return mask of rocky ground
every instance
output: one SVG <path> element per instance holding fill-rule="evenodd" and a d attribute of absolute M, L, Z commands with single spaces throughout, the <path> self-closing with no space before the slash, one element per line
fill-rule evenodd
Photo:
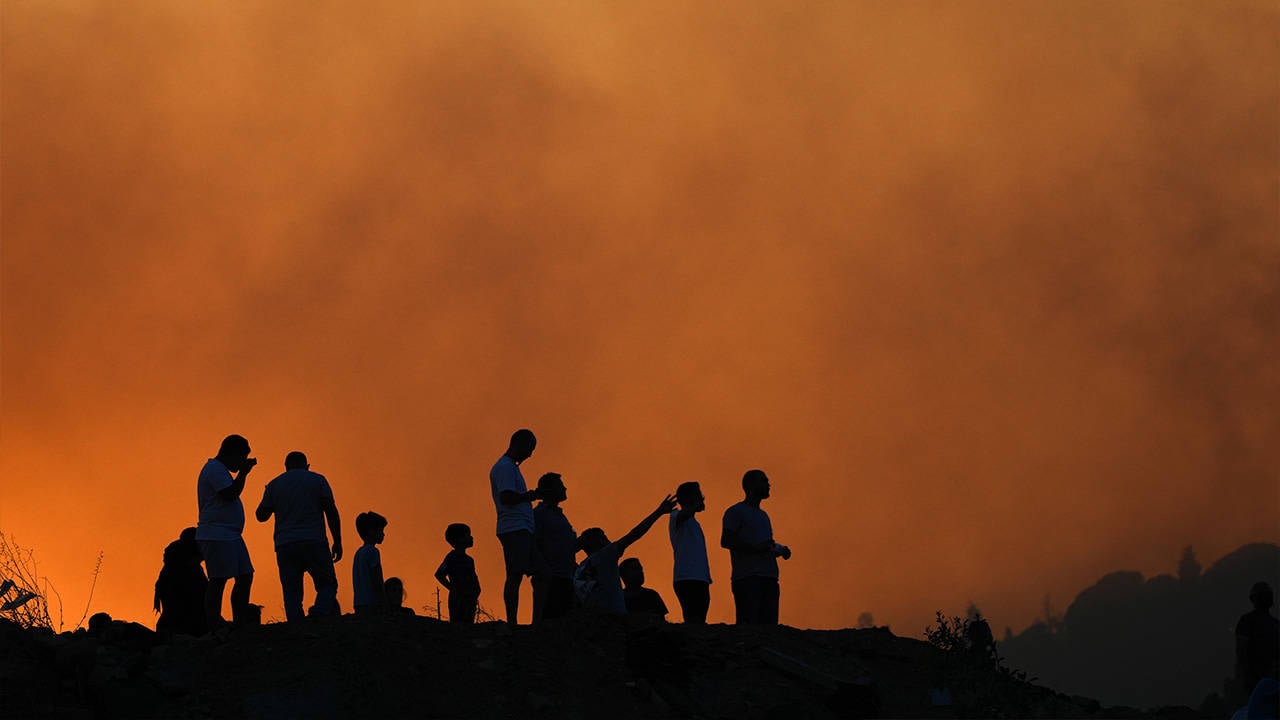
<path fill-rule="evenodd" d="M 343 718 L 354 717 L 531 718 L 663 718 L 1056 717 L 1196 717 L 1186 707 L 1143 712 L 1124 708 L 1102 708 L 1088 699 L 1067 697 L 988 667 L 974 667 L 919 640 L 897 637 L 885 629 L 822 631 L 787 628 L 687 627 L 640 619 L 586 616 L 513 630 L 498 622 L 462 627 L 416 616 L 348 617 L 324 621 L 236 628 L 198 639 L 182 637 L 164 642 L 143 626 L 116 621 L 98 633 L 38 633 L 0 621 L 0 716 L 44 718 Z"/>

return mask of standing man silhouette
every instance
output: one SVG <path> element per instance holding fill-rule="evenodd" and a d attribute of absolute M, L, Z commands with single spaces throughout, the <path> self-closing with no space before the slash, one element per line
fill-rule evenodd
<path fill-rule="evenodd" d="M 236 579 L 231 594 L 233 622 L 249 621 L 249 599 L 254 570 L 242 535 L 245 523 L 245 514 L 241 497 L 248 474 L 258 461 L 249 457 L 252 448 L 244 437 L 232 434 L 223 440 L 217 455 L 207 461 L 198 476 L 197 491 L 199 518 L 195 538 L 200 546 L 209 578 L 204 604 L 209 629 L 213 630 L 225 622 L 222 616 L 222 596 L 228 580 Z"/>
<path fill-rule="evenodd" d="M 318 616 L 339 615 L 337 596 L 338 585 L 334 563 L 342 558 L 341 525 L 332 490 L 325 476 L 312 472 L 305 453 L 293 451 L 284 458 L 285 471 L 265 485 L 262 499 L 255 513 L 258 522 L 265 522 L 274 514 L 276 519 L 273 536 L 287 621 L 298 621 L 304 618 L 302 606 L 304 572 L 311 576 L 316 592 L 316 599 L 312 614 Z M 325 534 L 326 522 L 333 539 L 332 549 Z"/>
<path fill-rule="evenodd" d="M 775 542 L 769 516 L 760 506 L 762 501 L 770 496 L 770 481 L 762 470 L 754 469 L 746 472 L 741 480 L 746 499 L 726 509 L 724 514 L 721 546 L 730 551 L 732 572 L 731 586 L 734 599 L 737 624 L 777 624 L 779 615 L 779 571 L 777 558 L 790 559 L 790 549 Z"/>
<path fill-rule="evenodd" d="M 533 543 L 534 515 L 531 501 L 541 498 L 537 490 L 529 491 L 520 469 L 520 464 L 531 456 L 536 446 L 536 437 L 530 429 L 518 429 L 511 437 L 508 448 L 491 469 L 489 477 L 497 516 L 496 532 L 502 546 L 506 573 L 503 592 L 507 621 L 511 625 L 517 624 L 520 587 L 523 577 L 532 573 L 534 547 Z"/>

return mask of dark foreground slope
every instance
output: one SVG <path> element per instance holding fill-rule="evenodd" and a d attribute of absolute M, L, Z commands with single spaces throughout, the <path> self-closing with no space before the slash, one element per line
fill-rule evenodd
<path fill-rule="evenodd" d="M 1183 717 L 1187 712 L 1175 709 L 1148 715 L 1075 699 L 999 674 L 973 675 L 924 642 L 895 636 L 883 629 L 827 631 L 719 626 L 695 628 L 609 617 L 577 617 L 543 627 L 510 629 L 496 622 L 464 628 L 410 615 L 374 618 L 347 616 L 325 622 L 241 628 L 212 637 L 161 642 L 142 626 L 116 622 L 100 638 L 86 634 L 40 635 L 0 622 L 0 714 L 6 717 L 303 718 L 383 717 L 534 718 L 818 718 L 1003 716 L 1010 717 Z M 948 706 L 933 705 L 929 691 L 949 676 L 955 702 Z"/>

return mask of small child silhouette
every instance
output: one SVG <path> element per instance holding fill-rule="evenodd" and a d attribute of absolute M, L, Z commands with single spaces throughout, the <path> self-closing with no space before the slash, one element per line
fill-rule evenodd
<path fill-rule="evenodd" d="M 355 555 L 352 569 L 354 597 L 353 603 L 356 613 L 361 614 L 384 612 L 389 607 L 378 545 L 384 541 L 387 522 L 386 518 L 375 512 L 370 511 L 358 515 L 355 521 L 357 533 L 364 542 Z"/>
<path fill-rule="evenodd" d="M 446 528 L 445 539 L 453 549 L 446 555 L 442 563 L 435 573 L 435 577 L 448 592 L 449 621 L 454 623 L 469 624 L 474 622 L 481 590 L 473 559 L 465 551 L 474 545 L 471 529 L 464 523 L 453 523 Z"/>
<path fill-rule="evenodd" d="M 668 613 L 668 609 L 659 593 L 652 589 L 644 586 L 645 579 L 642 565 L 639 559 L 633 557 L 624 559 L 619 566 L 619 574 L 624 587 L 623 592 L 627 613 L 635 615 L 651 615 L 664 619 Z"/>

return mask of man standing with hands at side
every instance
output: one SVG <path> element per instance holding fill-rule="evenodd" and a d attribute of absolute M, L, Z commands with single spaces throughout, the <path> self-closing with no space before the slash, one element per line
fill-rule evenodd
<path fill-rule="evenodd" d="M 508 448 L 491 469 L 490 474 L 491 490 L 497 514 L 497 535 L 502 546 L 506 573 L 503 592 L 507 621 L 511 625 L 517 624 L 520 587 L 523 577 L 532 573 L 534 546 L 533 542 L 534 514 L 531 501 L 541 498 L 537 490 L 529 491 L 520 469 L 520 464 L 531 456 L 536 446 L 536 438 L 531 430 L 519 429 L 511 437 Z"/>
<path fill-rule="evenodd" d="M 337 598 L 338 583 L 334 565 L 343 555 L 340 519 L 331 487 L 324 476 L 311 471 L 306 455 L 299 451 L 292 451 L 284 458 L 285 472 L 265 485 L 262 500 L 255 513 L 258 522 L 265 522 L 274 514 L 276 518 L 273 535 L 283 596 L 286 619 L 292 623 L 305 617 L 302 607 L 304 573 L 311 575 L 316 592 L 316 598 L 312 613 L 316 616 L 335 616 L 340 614 Z M 325 533 L 326 522 L 333 539 L 331 547 Z"/>
<path fill-rule="evenodd" d="M 205 597 L 205 610 L 209 629 L 213 630 L 225 623 L 222 614 L 222 596 L 228 580 L 236 579 L 231 594 L 233 622 L 249 621 L 249 599 L 254 570 L 242 535 L 245 523 L 245 515 L 241 497 L 248 474 L 258 461 L 249 457 L 251 450 L 248 441 L 242 436 L 232 434 L 223 440 L 217 455 L 207 461 L 198 476 L 197 489 L 199 519 L 195 537 L 201 549 L 209 579 Z"/>
<path fill-rule="evenodd" d="M 744 474 L 742 482 L 745 499 L 727 509 L 724 514 L 721 546 L 730 551 L 732 572 L 731 581 L 737 624 L 778 624 L 779 612 L 779 571 L 777 558 L 790 559 L 790 549 L 775 542 L 768 514 L 760 508 L 761 502 L 770 496 L 770 482 L 763 470 L 753 469 Z"/>

